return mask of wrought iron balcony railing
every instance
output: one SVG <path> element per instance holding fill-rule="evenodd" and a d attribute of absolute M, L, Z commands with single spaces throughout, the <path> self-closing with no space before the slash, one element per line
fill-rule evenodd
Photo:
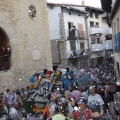
<path fill-rule="evenodd" d="M 86 39 L 87 37 L 87 32 L 85 31 L 75 30 L 69 31 L 71 30 L 66 30 L 66 33 L 67 39 L 73 40 L 72 39 L 74 40 L 77 39 Z"/>
<path fill-rule="evenodd" d="M 11 69 L 10 68 L 10 54 L 4 54 L 6 55 L 1 55 L 0 58 L 0 71 L 3 71 Z"/>
<path fill-rule="evenodd" d="M 89 29 L 89 33 L 90 35 L 99 34 L 103 34 L 103 29 L 98 27 L 90 27 Z"/>
<path fill-rule="evenodd" d="M 71 58 L 77 58 L 87 55 L 91 54 L 89 53 L 91 52 L 87 49 L 83 50 L 76 50 L 70 51 L 68 52 L 68 56 L 69 60 Z"/>
<path fill-rule="evenodd" d="M 103 51 L 105 48 L 104 44 L 91 44 L 91 52 L 94 52 Z"/>

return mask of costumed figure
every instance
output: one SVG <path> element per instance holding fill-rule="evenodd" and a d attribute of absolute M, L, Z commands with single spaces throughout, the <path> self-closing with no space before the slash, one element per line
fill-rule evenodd
<path fill-rule="evenodd" d="M 30 77 L 30 81 L 33 82 L 29 87 L 29 94 L 32 93 L 31 100 L 35 100 L 35 98 L 37 95 L 41 96 L 44 94 L 40 92 L 42 91 L 38 89 L 40 85 L 40 83 L 44 75 L 43 71 L 40 75 L 40 73 L 37 73 Z"/>
<path fill-rule="evenodd" d="M 60 91 L 64 90 L 62 89 L 63 85 L 61 81 L 61 77 L 62 73 L 60 70 L 56 70 L 54 73 L 54 79 L 55 83 L 53 87 L 53 91 L 58 92 L 56 93 L 60 93 Z"/>
<path fill-rule="evenodd" d="M 50 75 L 54 72 L 50 71 L 47 71 L 46 68 L 43 73 L 41 73 L 43 74 L 38 77 L 38 74 L 35 74 L 34 81 L 34 83 L 29 87 L 32 88 L 32 93 L 35 93 L 31 96 L 31 100 L 35 100 L 36 96 L 43 96 L 44 99 L 51 90 L 53 86 L 54 82 L 54 75 Z"/>
<path fill-rule="evenodd" d="M 61 80 L 62 72 L 60 70 L 56 70 L 54 73 L 55 78 L 55 82 L 56 82 Z"/>
<path fill-rule="evenodd" d="M 31 80 L 29 81 L 33 83 L 31 84 L 30 84 L 29 88 L 30 92 L 31 90 L 35 90 L 39 87 L 38 86 L 42 79 L 43 75 L 43 74 L 36 73 L 32 76 L 31 76 L 29 80 Z"/>
<path fill-rule="evenodd" d="M 70 82 L 71 78 L 71 77 L 68 71 L 66 71 L 66 72 L 62 77 L 62 81 L 64 90 L 67 90 L 69 85 L 71 85 L 71 80 Z"/>
<path fill-rule="evenodd" d="M 45 78 L 42 79 L 40 83 L 41 87 L 42 85 L 42 89 L 44 96 L 46 94 L 47 95 L 52 89 L 54 82 L 54 73 L 51 71 L 46 71 L 44 75 L 45 75 Z"/>

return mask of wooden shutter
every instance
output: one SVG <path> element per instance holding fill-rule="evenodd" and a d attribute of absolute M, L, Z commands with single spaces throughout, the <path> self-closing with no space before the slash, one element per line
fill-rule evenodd
<path fill-rule="evenodd" d="M 70 44 L 71 50 L 76 50 L 76 46 L 75 41 L 70 41 Z"/>
<path fill-rule="evenodd" d="M 83 24 L 79 23 L 78 24 L 78 28 L 80 35 L 80 37 L 84 37 Z"/>

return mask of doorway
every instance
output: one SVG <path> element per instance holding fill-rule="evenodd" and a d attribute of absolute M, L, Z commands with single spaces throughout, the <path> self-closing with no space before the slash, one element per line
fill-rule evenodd
<path fill-rule="evenodd" d="M 117 65 L 117 72 L 119 73 L 120 72 L 119 63 L 117 62 L 116 61 Z"/>
<path fill-rule="evenodd" d="M 2 28 L 0 28 L 0 71 L 2 71 L 10 69 L 10 61 L 11 51 L 8 38 L 6 34 Z"/>

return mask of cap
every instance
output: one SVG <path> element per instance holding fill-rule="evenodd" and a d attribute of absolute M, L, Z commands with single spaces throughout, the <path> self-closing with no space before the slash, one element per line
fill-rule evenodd
<path fill-rule="evenodd" d="M 77 103 L 78 104 L 87 104 L 87 100 L 84 99 L 84 97 L 81 97 Z"/>
<path fill-rule="evenodd" d="M 46 71 L 45 74 L 50 74 L 50 75 L 54 72 L 50 71 Z"/>
<path fill-rule="evenodd" d="M 95 88 L 95 86 L 90 86 L 89 89 L 91 89 Z"/>
<path fill-rule="evenodd" d="M 95 108 L 100 108 L 100 102 L 96 100 L 92 101 L 90 101 L 88 105 L 88 106 L 90 109 Z"/>

